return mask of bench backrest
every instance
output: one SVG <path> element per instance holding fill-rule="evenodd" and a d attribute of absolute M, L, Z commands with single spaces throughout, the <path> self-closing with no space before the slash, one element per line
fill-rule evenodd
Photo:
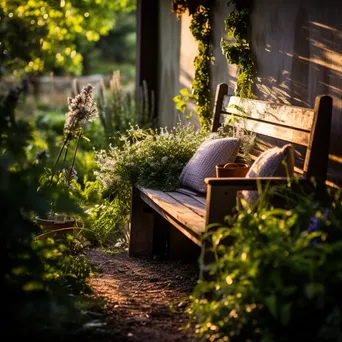
<path fill-rule="evenodd" d="M 223 83 L 218 85 L 215 98 L 214 111 L 212 130 L 214 132 L 231 117 L 231 125 L 237 125 L 245 130 L 256 133 L 256 141 L 250 153 L 250 159 L 255 160 L 259 154 L 265 150 L 274 146 L 281 146 L 287 143 L 292 143 L 295 148 L 295 172 L 309 178 L 312 177 L 325 181 L 327 172 L 332 111 L 332 97 L 324 95 L 316 97 L 314 108 L 308 108 L 252 99 L 241 98 L 233 96 L 228 96 L 228 85 Z"/>

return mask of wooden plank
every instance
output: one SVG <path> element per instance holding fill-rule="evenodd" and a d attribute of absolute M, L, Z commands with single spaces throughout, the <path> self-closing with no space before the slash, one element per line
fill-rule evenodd
<path fill-rule="evenodd" d="M 314 117 L 314 110 L 311 108 L 307 108 L 296 106 L 287 105 L 258 100 L 249 99 L 232 96 L 225 96 L 223 100 L 223 104 L 222 108 L 224 112 L 240 115 L 244 116 L 244 117 L 271 123 L 282 126 L 303 130 L 309 132 L 311 131 Z"/>
<path fill-rule="evenodd" d="M 199 202 L 205 206 L 206 206 L 206 197 L 204 196 L 198 195 L 194 196 L 196 195 L 191 195 L 191 197 L 195 200 Z"/>
<path fill-rule="evenodd" d="M 201 204 L 206 205 L 206 196 L 203 194 L 197 192 L 193 190 L 191 190 L 187 188 L 180 188 L 176 189 L 177 194 L 178 193 L 182 193 L 185 194 L 189 196 L 193 199 Z"/>
<path fill-rule="evenodd" d="M 196 214 L 204 218 L 205 216 L 205 212 L 206 208 L 204 203 L 196 200 L 190 196 L 181 193 L 175 192 L 167 192 L 168 195 L 173 198 L 180 203 L 191 210 Z"/>
<path fill-rule="evenodd" d="M 136 13 L 137 25 L 136 33 L 137 31 L 136 62 L 136 81 L 135 88 L 138 89 L 146 82 L 150 91 L 155 95 L 152 99 L 152 95 L 148 94 L 148 101 L 150 106 L 154 111 L 153 116 L 156 117 L 158 112 L 158 83 L 159 77 L 158 73 L 159 45 L 159 0 L 138 0 Z"/>
<path fill-rule="evenodd" d="M 220 113 L 222 109 L 222 103 L 226 94 L 228 93 L 228 85 L 224 83 L 222 83 L 217 86 L 215 98 L 214 102 L 213 117 L 213 121 L 212 125 L 211 132 L 216 132 L 220 125 Z"/>
<path fill-rule="evenodd" d="M 327 172 L 329 153 L 332 111 L 332 97 L 323 95 L 316 97 L 314 109 L 315 111 L 315 115 L 312 133 L 310 139 L 307 153 L 304 166 L 305 175 L 309 178 L 314 177 L 318 180 L 325 182 L 327 176 Z"/>
<path fill-rule="evenodd" d="M 201 243 L 201 236 L 205 228 L 205 222 L 204 218 L 198 215 L 167 194 L 161 191 L 139 187 L 140 192 L 140 196 L 144 202 L 157 212 L 189 238 L 199 246 Z"/>
<path fill-rule="evenodd" d="M 168 195 L 168 193 L 158 190 L 142 188 L 139 188 L 141 192 L 145 194 L 149 198 L 162 209 L 166 211 L 173 217 L 186 226 L 192 228 L 192 230 L 198 234 L 201 234 L 204 230 L 203 219 L 201 216 L 197 215 L 191 210 L 184 206 L 184 205 Z"/>
<path fill-rule="evenodd" d="M 267 136 L 275 138 L 293 143 L 304 146 L 308 146 L 309 142 L 310 134 L 304 131 L 298 130 L 283 126 L 278 126 L 268 122 L 256 121 L 251 119 L 235 118 L 236 120 L 233 125 L 236 127 L 238 126 L 246 130 L 250 131 Z M 231 115 L 227 115 L 228 119 L 232 117 Z"/>

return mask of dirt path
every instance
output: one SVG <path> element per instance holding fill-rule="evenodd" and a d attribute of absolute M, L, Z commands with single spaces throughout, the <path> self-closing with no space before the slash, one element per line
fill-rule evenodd
<path fill-rule="evenodd" d="M 107 321 L 108 325 L 107 333 L 111 336 L 110 341 L 129 341 L 170 342 L 178 341 L 185 342 L 193 341 L 184 331 L 178 329 L 185 324 L 187 318 L 184 310 L 187 304 L 187 298 L 195 285 L 198 275 L 198 270 L 196 264 L 183 264 L 179 262 L 154 261 L 128 257 L 126 251 L 118 254 L 107 254 L 99 249 L 91 249 L 87 254 L 88 259 L 98 270 L 94 278 L 91 278 L 90 283 L 95 292 L 106 300 L 108 313 Z M 171 304 L 173 311 L 169 310 Z"/>

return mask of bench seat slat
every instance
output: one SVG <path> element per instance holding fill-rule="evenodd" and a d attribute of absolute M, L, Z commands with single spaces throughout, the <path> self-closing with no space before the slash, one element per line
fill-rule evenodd
<path fill-rule="evenodd" d="M 206 209 L 204 204 L 191 196 L 177 192 L 167 192 L 168 195 L 176 200 L 186 207 L 188 208 L 198 215 L 204 218 Z"/>
<path fill-rule="evenodd" d="M 192 198 L 197 201 L 201 203 L 201 205 L 202 203 L 205 208 L 206 205 L 206 197 L 204 196 L 198 195 L 194 196 L 196 195 L 191 195 Z"/>
<path fill-rule="evenodd" d="M 273 103 L 265 101 L 242 98 L 226 95 L 224 98 L 224 102 L 222 108 L 224 112 L 245 116 L 247 118 L 272 123 L 277 125 L 290 127 L 308 132 L 311 132 L 314 115 L 314 111 L 313 109 L 277 103 Z M 243 108 L 243 111 L 239 110 Z"/>
<path fill-rule="evenodd" d="M 197 244 L 200 245 L 200 238 L 205 229 L 205 218 L 197 214 L 186 206 L 185 207 L 183 195 L 175 192 L 172 193 L 173 197 L 170 196 L 170 193 L 157 190 L 140 187 L 137 188 L 140 190 L 140 197 L 150 206 L 171 223 L 174 225 Z M 189 207 L 193 201 L 192 197 L 186 196 L 188 200 Z M 178 197 L 179 200 L 175 199 Z"/>

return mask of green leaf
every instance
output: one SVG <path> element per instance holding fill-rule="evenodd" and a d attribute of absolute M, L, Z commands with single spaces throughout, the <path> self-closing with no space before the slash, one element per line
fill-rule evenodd
<path fill-rule="evenodd" d="M 276 300 L 276 296 L 274 295 L 272 295 L 265 298 L 265 303 L 267 307 L 271 313 L 276 319 L 277 316 L 277 311 Z"/>
<path fill-rule="evenodd" d="M 38 281 L 32 281 L 27 283 L 23 286 L 23 290 L 26 291 L 36 291 L 43 290 L 44 288 L 44 284 L 42 282 Z"/>
<path fill-rule="evenodd" d="M 186 105 L 184 101 L 179 102 L 176 106 L 176 109 L 182 112 L 183 113 L 184 113 L 186 109 Z"/>
<path fill-rule="evenodd" d="M 176 95 L 178 96 L 173 97 L 173 101 L 176 102 L 182 101 L 182 99 L 180 95 Z"/>
<path fill-rule="evenodd" d="M 90 142 L 91 140 L 85 136 L 83 135 L 82 134 L 82 138 L 87 141 Z"/>

